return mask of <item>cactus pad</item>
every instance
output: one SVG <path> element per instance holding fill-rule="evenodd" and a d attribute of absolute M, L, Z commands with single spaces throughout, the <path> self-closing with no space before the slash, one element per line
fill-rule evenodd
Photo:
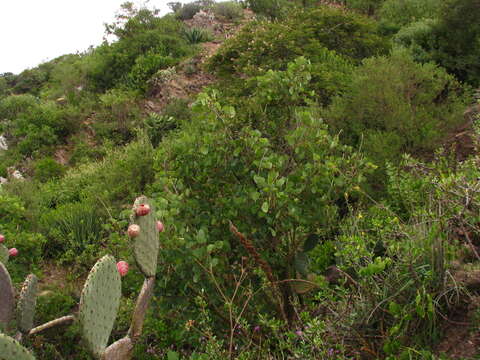
<path fill-rule="evenodd" d="M 81 295 L 78 319 L 82 330 L 82 334 L 91 352 L 96 356 L 100 358 L 105 350 L 118 310 L 121 294 L 121 283 L 120 276 L 117 270 L 115 259 L 111 256 L 107 255 L 100 259 L 94 266 L 90 272 L 87 279 Z"/>
<path fill-rule="evenodd" d="M 28 350 L 15 340 L 12 338 L 2 334 L 0 334 L 0 360 L 35 360 L 35 358 Z"/>
<path fill-rule="evenodd" d="M 27 332 L 31 330 L 33 326 L 33 322 L 35 313 L 36 301 L 38 286 L 38 279 L 34 274 L 30 274 L 26 279 L 23 285 L 20 293 L 18 302 L 17 307 L 17 316 L 18 326 L 19 330 L 23 332 Z"/>
<path fill-rule="evenodd" d="M 12 321 L 14 313 L 15 295 L 10 276 L 7 270 L 4 265 L 0 261 L 0 329 L 4 328 Z"/>
<path fill-rule="evenodd" d="M 6 264 L 8 260 L 9 256 L 9 252 L 7 247 L 6 247 L 2 244 L 0 244 L 0 263 Z"/>
<path fill-rule="evenodd" d="M 140 232 L 134 241 L 134 253 L 136 261 L 144 275 L 148 277 L 156 276 L 157 262 L 159 247 L 159 233 L 156 226 L 155 213 L 153 206 L 145 196 L 141 196 L 136 199 L 133 209 L 132 222 L 140 226 Z M 135 213 L 135 208 L 142 204 L 149 204 L 151 209 L 148 215 L 142 216 L 137 216 Z"/>

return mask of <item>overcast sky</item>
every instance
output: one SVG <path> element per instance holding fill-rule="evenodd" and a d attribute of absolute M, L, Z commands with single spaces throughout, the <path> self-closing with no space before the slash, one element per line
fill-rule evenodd
<path fill-rule="evenodd" d="M 18 73 L 25 69 L 34 67 L 41 63 L 65 54 L 84 51 L 91 45 L 101 44 L 104 33 L 104 23 L 111 23 L 124 0 L 0 0 L 0 73 L 9 72 Z M 150 0 L 147 6 L 159 8 L 164 15 L 169 10 L 166 4 L 173 0 Z M 144 3 L 135 0 L 135 4 Z"/>

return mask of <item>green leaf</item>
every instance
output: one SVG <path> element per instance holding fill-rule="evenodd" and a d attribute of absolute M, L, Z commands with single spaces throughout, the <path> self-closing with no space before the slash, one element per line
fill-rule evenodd
<path fill-rule="evenodd" d="M 315 288 L 319 287 L 318 285 L 310 281 L 306 281 L 301 279 L 296 279 L 290 282 L 290 283 L 295 292 L 299 294 L 303 294 L 308 292 L 314 289 Z"/>
<path fill-rule="evenodd" d="M 296 271 L 305 277 L 308 275 L 309 259 L 308 255 L 307 254 L 303 252 L 299 252 L 295 257 L 295 258 L 294 262 Z"/>
<path fill-rule="evenodd" d="M 317 244 L 318 244 L 320 237 L 316 234 L 310 234 L 305 241 L 303 248 L 304 252 L 308 252 L 314 249 Z"/>
<path fill-rule="evenodd" d="M 395 302 L 393 301 L 392 300 L 389 304 L 389 311 L 392 315 L 396 317 L 400 315 L 401 313 L 401 306 Z"/>
<path fill-rule="evenodd" d="M 168 351 L 167 356 L 167 360 L 179 360 L 180 358 L 177 352 L 173 351 Z"/>
<path fill-rule="evenodd" d="M 265 183 L 265 179 L 262 177 L 257 175 L 256 174 L 253 178 L 255 182 L 258 186 L 263 186 Z"/>
<path fill-rule="evenodd" d="M 261 208 L 264 213 L 268 213 L 269 207 L 269 205 L 267 201 L 265 201 L 262 205 L 262 207 Z"/>
<path fill-rule="evenodd" d="M 252 200 L 257 201 L 260 197 L 260 193 L 256 191 L 253 191 L 250 195 L 252 199 Z"/>

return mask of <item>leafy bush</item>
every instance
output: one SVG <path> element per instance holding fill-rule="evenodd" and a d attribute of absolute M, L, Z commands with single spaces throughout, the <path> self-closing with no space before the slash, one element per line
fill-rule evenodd
<path fill-rule="evenodd" d="M 345 4 L 348 8 L 356 10 L 369 15 L 374 15 L 382 5 L 385 1 L 386 0 L 348 0 L 344 1 Z"/>
<path fill-rule="evenodd" d="M 86 199 L 102 201 L 110 206 L 134 199 L 136 195 L 144 192 L 146 185 L 153 181 L 153 157 L 151 144 L 142 137 L 140 140 L 133 142 L 122 148 L 108 149 L 103 160 L 82 165 L 66 173 L 64 177 L 58 181 L 44 184 L 41 189 L 43 206 L 54 208 L 60 204 L 82 201 Z"/>
<path fill-rule="evenodd" d="M 141 66 L 148 65 L 146 71 L 150 73 L 162 57 L 175 59 L 179 59 L 192 52 L 187 43 L 181 36 L 182 23 L 169 17 L 148 17 L 145 23 L 141 23 L 126 33 L 120 31 L 120 39 L 112 44 L 105 43 L 95 49 L 88 59 L 87 74 L 90 87 L 99 92 L 104 91 L 121 84 L 128 79 L 128 75 L 136 64 L 137 58 L 143 55 L 145 57 L 139 60 Z M 145 70 L 141 68 L 136 70 L 141 73 Z M 147 54 L 149 53 L 154 55 L 149 59 Z M 149 62 L 153 62 L 155 66 L 151 66 Z"/>
<path fill-rule="evenodd" d="M 395 27 L 398 29 L 413 22 L 417 22 L 426 19 L 432 19 L 436 18 L 443 2 L 439 0 L 408 0 L 402 1 L 386 0 L 383 4 L 379 12 L 379 16 L 382 22 L 387 23 L 389 27 Z"/>
<path fill-rule="evenodd" d="M 425 19 L 420 21 L 412 23 L 406 26 L 402 27 L 394 37 L 394 43 L 406 48 L 408 48 L 416 62 L 426 63 L 432 60 L 431 54 L 428 52 L 431 51 L 432 40 L 434 36 L 434 32 L 437 22 L 436 20 L 429 19 Z"/>
<path fill-rule="evenodd" d="M 18 94 L 24 94 L 28 93 L 31 94 L 38 95 L 42 87 L 46 84 L 49 79 L 51 70 L 54 64 L 48 62 L 43 64 L 42 64 L 35 68 L 25 70 L 15 77 L 15 80 L 13 88 L 13 93 Z"/>
<path fill-rule="evenodd" d="M 12 120 L 21 114 L 37 107 L 39 103 L 38 99 L 34 96 L 29 94 L 24 95 L 8 96 L 0 101 L 0 117 L 4 120 Z"/>
<path fill-rule="evenodd" d="M 148 87 L 147 82 L 152 76 L 160 70 L 168 68 L 176 64 L 179 61 L 169 56 L 165 56 L 151 51 L 147 53 L 136 58 L 135 63 L 128 75 L 128 83 L 130 87 L 134 89 L 138 89 L 145 93 Z"/>
<path fill-rule="evenodd" d="M 192 112 L 189 106 L 189 99 L 174 99 L 166 105 L 163 110 L 162 115 L 172 117 L 179 121 L 183 122 L 191 120 L 192 116 Z"/>
<path fill-rule="evenodd" d="M 480 7 L 477 0 L 449 0 L 443 2 L 441 7 L 438 25 L 435 27 L 434 36 L 434 41 L 431 52 L 433 60 L 440 64 L 462 81 L 466 81 L 474 86 L 480 86 L 480 66 L 478 60 L 480 56 L 480 26 L 478 19 L 480 16 Z"/>
<path fill-rule="evenodd" d="M 54 102 L 50 101 L 40 101 L 30 95 L 20 95 L 18 96 L 10 96 L 0 101 L 0 118 L 6 119 L 6 132 L 14 138 L 13 145 L 17 145 L 20 152 L 24 155 L 32 155 L 34 152 L 59 143 L 75 130 L 76 124 L 77 114 L 69 112 L 72 109 L 62 108 Z"/>
<path fill-rule="evenodd" d="M 480 38 L 480 27 L 476 20 L 480 15 L 480 8 L 475 0 L 450 0 L 444 1 L 436 12 L 438 14 L 435 19 L 416 22 L 399 32 L 396 37 L 396 41 L 405 46 L 413 48 L 413 52 L 420 61 L 433 61 L 445 68 L 449 73 L 453 74 L 460 80 L 477 87 L 480 83 L 480 68 L 477 59 L 480 53 L 480 47 L 478 39 Z"/>
<path fill-rule="evenodd" d="M 279 19 L 284 17 L 291 11 L 294 4 L 286 0 L 247 0 L 246 3 L 249 9 L 258 15 L 266 17 L 271 20 Z"/>
<path fill-rule="evenodd" d="M 178 127 L 178 123 L 176 119 L 170 116 L 162 115 L 155 113 L 151 113 L 144 121 L 144 126 L 147 134 L 153 146 L 156 147 L 161 141 L 164 136 L 169 132 L 177 128 Z"/>
<path fill-rule="evenodd" d="M 34 174 L 35 178 L 42 182 L 45 182 L 52 179 L 58 178 L 62 176 L 65 170 L 64 166 L 56 162 L 52 157 L 46 157 L 36 161 L 34 165 Z"/>
<path fill-rule="evenodd" d="M 134 90 L 125 90 L 116 88 L 108 91 L 99 97 L 101 107 L 98 112 L 96 120 L 93 126 L 97 137 L 101 140 L 106 138 L 112 140 L 118 144 L 126 144 L 134 138 L 134 128 L 139 123 L 140 115 L 140 109 L 137 101 L 139 93 Z"/>
<path fill-rule="evenodd" d="M 304 66 L 292 66 L 290 71 L 278 76 L 267 74 L 262 81 L 262 86 L 251 98 L 252 103 L 261 103 L 263 107 L 281 108 L 258 117 L 245 118 L 230 105 L 222 105 L 221 97 L 214 91 L 200 95 L 194 107 L 197 115 L 174 136 L 168 137 L 157 150 L 155 167 L 157 178 L 154 188 L 157 194 L 158 213 L 172 227 L 163 254 L 166 264 L 175 268 L 165 291 L 178 298 L 181 294 L 180 288 L 204 289 L 209 295 L 209 304 L 217 306 L 224 301 L 209 281 L 210 275 L 204 269 L 211 269 L 215 273 L 224 273 L 243 252 L 238 239 L 226 236 L 230 220 L 251 239 L 253 246 L 271 267 L 275 279 L 282 280 L 295 276 L 295 257 L 303 252 L 306 240 L 312 236 L 316 242 L 335 232 L 337 222 L 346 211 L 344 194 L 362 182 L 370 167 L 359 154 L 340 144 L 337 138 L 330 136 L 324 123 L 302 101 L 308 76 L 304 76 Z M 269 311 L 277 301 L 271 293 L 260 291 L 262 281 L 252 274 L 252 293 L 262 292 L 254 298 L 246 311 L 246 317 L 256 319 L 259 310 Z M 289 286 L 281 287 L 284 297 L 284 305 L 278 305 L 288 313 L 294 296 Z M 231 276 L 220 276 L 215 280 L 228 289 L 233 285 Z M 191 297 L 181 298 L 195 308 Z M 275 306 L 277 316 L 281 317 L 281 311 Z M 268 94 L 264 89 L 274 89 Z"/>
<path fill-rule="evenodd" d="M 319 53 L 325 48 L 331 50 L 355 63 L 359 63 L 363 58 L 385 53 L 388 48 L 387 41 L 378 34 L 377 25 L 371 20 L 361 15 L 327 6 L 322 6 L 307 11 L 299 10 L 293 12 L 287 20 L 279 22 L 252 22 L 248 24 L 239 31 L 236 36 L 226 41 L 216 54 L 211 57 L 207 65 L 210 70 L 222 75 L 236 75 L 241 74 L 256 75 L 270 69 L 278 70 L 286 68 L 288 62 L 292 61 L 299 56 L 304 56 L 315 64 Z"/>
<path fill-rule="evenodd" d="M 92 146 L 92 144 L 88 142 L 88 140 L 78 136 L 75 140 L 75 145 L 70 156 L 69 161 L 70 165 L 74 166 L 86 163 L 90 161 L 96 161 L 102 159 L 105 154 L 105 149 L 99 146 Z"/>
<path fill-rule="evenodd" d="M 416 64 L 407 51 L 397 51 L 390 58 L 383 57 L 368 59 L 354 72 L 352 81 L 344 95 L 335 99 L 327 115 L 328 121 L 336 132 L 342 132 L 342 138 L 350 144 L 363 147 L 366 152 L 382 163 L 387 160 L 398 160 L 402 153 L 407 152 L 418 154 L 429 152 L 441 144 L 441 140 L 449 130 L 463 121 L 464 102 L 461 98 L 462 89 L 456 80 L 442 69 L 432 64 Z"/>
<path fill-rule="evenodd" d="M 0 233 L 7 231 L 5 230 L 13 231 L 17 226 L 21 226 L 25 225 L 26 221 L 25 216 L 25 206 L 22 200 L 17 196 L 10 194 L 6 192 L 0 187 Z"/>
<path fill-rule="evenodd" d="M 215 3 L 213 7 L 213 12 L 217 18 L 229 20 L 231 21 L 238 20 L 243 17 L 243 10 L 241 6 L 238 2 L 234 1 L 222 1 L 224 2 Z"/>
<path fill-rule="evenodd" d="M 181 21 L 192 19 L 196 13 L 198 13 L 202 8 L 201 4 L 198 2 L 190 2 L 192 3 L 183 4 L 183 6 L 182 6 L 176 10 L 175 15 L 178 19 L 183 20 Z"/>

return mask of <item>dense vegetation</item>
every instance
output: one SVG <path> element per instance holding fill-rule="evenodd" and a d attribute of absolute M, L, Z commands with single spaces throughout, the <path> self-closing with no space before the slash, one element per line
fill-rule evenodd
<path fill-rule="evenodd" d="M 189 4 L 169 3 L 173 12 L 160 18 L 157 11 L 125 3 L 115 23 L 105 26 L 108 41 L 79 55 L 66 55 L 18 74 L 0 74 L 0 132 L 8 141 L 9 150 L 0 150 L 0 176 L 9 180 L 0 187 L 0 234 L 20 253 L 6 265 L 16 284 L 32 271 L 42 280 L 36 324 L 76 311 L 80 288 L 91 266 L 105 253 L 130 262 L 131 270 L 122 280 L 123 299 L 112 337 L 116 339 L 128 330 L 128 320 L 143 278 L 136 269 L 125 232 L 133 200 L 142 193 L 152 198 L 164 225 L 155 292 L 140 343 L 136 345 L 134 359 L 451 359 L 479 355 L 443 352 L 449 325 L 465 322 L 478 335 L 480 320 L 478 283 L 480 234 L 479 162 L 477 125 L 463 114 L 475 114 L 474 89 L 480 85 L 480 5 L 478 0 L 347 0 L 329 5 L 311 1 L 249 0 L 243 3 L 198 1 Z M 78 325 L 59 330 L 49 330 L 24 342 L 40 359 L 92 359 L 79 343 Z M 145 106 L 180 78 L 215 77 L 215 81 L 193 97 L 174 99 L 154 113 Z M 211 29 L 196 28 L 189 23 L 200 10 L 211 14 L 211 21 L 238 27 L 237 33 L 225 40 Z M 203 41 L 223 41 L 219 49 L 201 65 L 193 65 L 202 50 Z M 460 132 L 469 134 L 467 151 L 455 152 L 462 145 L 452 142 Z M 245 7 L 255 11 L 255 19 L 247 21 Z M 26 179 L 14 179 L 11 173 L 18 168 Z M 468 349 L 460 342 L 453 346 Z"/>

